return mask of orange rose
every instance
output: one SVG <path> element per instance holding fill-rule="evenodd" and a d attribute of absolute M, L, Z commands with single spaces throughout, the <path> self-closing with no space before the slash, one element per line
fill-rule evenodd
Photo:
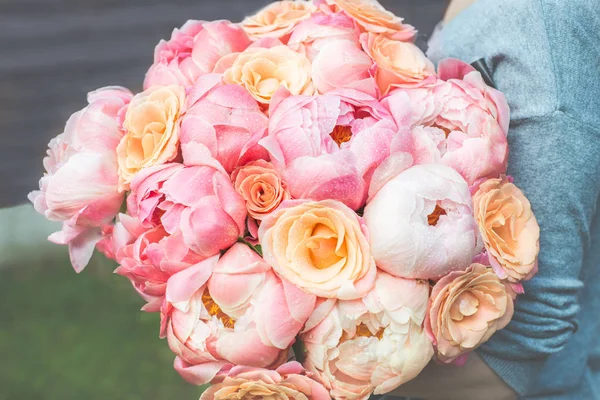
<path fill-rule="evenodd" d="M 254 15 L 244 19 L 241 26 L 250 37 L 257 40 L 266 37 L 277 38 L 281 38 L 289 34 L 298 23 L 310 17 L 311 13 L 316 11 L 316 7 L 309 1 L 290 1 L 289 0 L 275 2 L 267 6 Z"/>
<path fill-rule="evenodd" d="M 386 10 L 377 0 L 328 0 L 327 3 L 334 6 L 343 11 L 352 18 L 367 32 L 392 34 L 399 39 L 404 40 L 409 40 L 413 38 L 416 32 L 414 27 L 402 23 L 403 19 Z"/>
<path fill-rule="evenodd" d="M 377 83 L 383 95 L 387 94 L 393 87 L 417 86 L 424 83 L 427 79 L 435 77 L 435 68 L 433 64 L 417 46 L 412 43 L 395 40 L 383 34 L 363 33 L 361 36 L 361 41 L 364 49 L 371 57 L 377 65 L 375 77 Z"/>
<path fill-rule="evenodd" d="M 178 120 L 185 102 L 185 91 L 182 87 L 175 85 L 169 86 L 154 86 L 143 92 L 133 97 L 128 107 L 123 125 L 126 134 L 121 140 L 117 148 L 119 172 L 119 190 L 124 191 L 129 189 L 129 185 L 136 173 L 144 168 L 162 164 L 172 160 L 177 156 L 179 137 L 179 124 Z"/>
<path fill-rule="evenodd" d="M 475 349 L 485 342 L 497 331 L 505 327 L 510 321 L 514 312 L 512 296 L 508 293 L 506 288 L 492 269 L 480 264 L 473 264 L 465 271 L 453 272 L 439 280 L 434 287 L 430 299 L 430 306 L 425 322 L 425 327 L 431 337 L 435 338 L 438 358 L 444 362 L 450 362 L 459 356 Z"/>
<path fill-rule="evenodd" d="M 271 163 L 263 160 L 257 160 L 238 169 L 234 172 L 232 179 L 236 190 L 244 199 L 249 215 L 256 220 L 261 220 L 278 207 L 282 201 L 289 199 L 290 197 L 279 174 L 273 167 Z"/>
<path fill-rule="evenodd" d="M 244 86 L 256 100 L 267 105 L 276 91 L 282 86 L 286 88 L 294 95 L 313 95 L 315 91 L 311 78 L 311 65 L 309 60 L 303 55 L 295 52 L 283 44 L 270 48 L 249 48 L 237 56 L 230 68 L 225 71 L 224 76 L 225 82 Z"/>
<path fill-rule="evenodd" d="M 539 251 L 539 241 L 540 229 L 529 202 L 520 189 L 519 189 L 505 177 L 497 179 L 490 179 L 481 184 L 473 199 L 474 205 L 474 214 L 492 265 L 499 276 L 514 283 L 531 278 L 537 271 L 537 258 Z"/>

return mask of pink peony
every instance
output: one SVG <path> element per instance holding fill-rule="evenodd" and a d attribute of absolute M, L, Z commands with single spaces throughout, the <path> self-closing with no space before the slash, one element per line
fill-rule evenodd
<path fill-rule="evenodd" d="M 405 118 L 406 109 L 411 110 L 413 117 L 411 121 L 412 132 L 402 149 L 413 154 L 417 163 L 440 163 L 450 166 L 460 173 L 473 186 L 479 179 L 497 177 L 506 171 L 508 152 L 507 136 L 509 116 L 509 110 L 504 95 L 485 84 L 480 74 L 471 67 L 456 60 L 447 60 L 440 63 L 438 74 L 441 80 L 429 87 L 412 89 L 397 89 L 382 101 L 395 117 L 399 111 L 401 120 Z M 463 76 L 466 71 L 471 71 Z"/>
<path fill-rule="evenodd" d="M 379 272 L 373 289 L 362 299 L 350 301 L 340 301 L 320 323 L 301 336 L 307 351 L 306 367 L 330 392 L 331 397 L 349 399 L 367 399 L 372 392 L 376 394 L 386 393 L 417 376 L 433 356 L 433 345 L 421 326 L 426 316 L 429 286 L 426 282 L 392 277 L 385 273 Z"/>
<path fill-rule="evenodd" d="M 332 199 L 341 201 L 353 209 L 358 209 L 364 204 L 369 180 L 374 168 L 386 157 L 385 150 L 379 146 L 388 146 L 397 130 L 388 113 L 374 98 L 362 92 L 351 89 L 343 89 L 332 93 L 315 97 L 301 96 L 288 96 L 282 91 L 278 92 L 277 100 L 271 105 L 268 135 L 259 142 L 267 149 L 276 168 L 281 171 L 292 197 L 317 200 Z"/>
<path fill-rule="evenodd" d="M 72 265 L 78 273 L 85 267 L 92 255 L 95 245 L 102 237 L 102 228 L 112 221 L 120 209 L 124 196 L 118 192 L 118 181 L 116 148 L 123 134 L 119 122 L 119 112 L 132 99 L 132 95 L 127 89 L 116 87 L 106 87 L 88 94 L 88 106 L 72 115 L 66 124 L 65 131 L 50 141 L 48 154 L 44 161 L 46 173 L 40 180 L 40 190 L 32 192 L 28 195 L 36 210 L 50 220 L 63 222 L 63 230 L 50 236 L 50 240 L 56 243 L 68 245 Z"/>
<path fill-rule="evenodd" d="M 201 145 L 206 147 L 215 159 L 219 161 L 228 173 L 232 172 L 235 167 L 266 156 L 265 150 L 257 142 L 264 136 L 268 123 L 268 119 L 252 96 L 242 86 L 222 84 L 220 76 L 212 74 L 200 78 L 188 94 L 188 102 L 187 111 L 181 120 L 181 128 L 180 137 L 182 148 Z"/>
<path fill-rule="evenodd" d="M 131 184 L 131 193 L 127 200 L 129 213 L 139 219 L 145 227 L 152 227 L 161 224 L 167 233 L 172 234 L 181 231 L 184 243 L 194 252 L 203 257 L 210 257 L 231 246 L 245 231 L 246 208 L 243 200 L 235 190 L 224 170 L 215 168 L 214 164 L 198 165 L 187 167 L 181 164 L 172 163 L 146 169 L 140 172 Z"/>
<path fill-rule="evenodd" d="M 479 232 L 473 216 L 473 207 L 471 197 L 467 183 L 457 172 L 446 166 L 437 164 L 415 165 L 395 173 L 378 191 L 374 192 L 364 211 L 364 217 L 370 233 L 370 241 L 374 258 L 379 268 L 395 276 L 410 278 L 433 279 L 441 277 L 451 271 L 467 269 L 475 255 L 480 251 Z M 376 186 L 380 184 L 374 180 L 371 186 Z"/>
<path fill-rule="evenodd" d="M 186 87 L 192 86 L 200 76 L 213 72 L 218 62 L 222 57 L 245 50 L 251 43 L 250 39 L 241 27 L 228 21 L 214 21 L 210 22 L 189 20 L 179 29 L 175 29 L 169 41 L 162 40 L 155 48 L 154 63 L 147 72 L 144 84 L 145 89 L 155 86 L 162 86 L 177 84 Z"/>
<path fill-rule="evenodd" d="M 138 219 L 120 213 L 119 220 L 114 229 L 111 239 L 116 261 L 120 264 L 115 273 L 129 278 L 132 284 L 141 297 L 148 302 L 142 309 L 153 312 L 159 311 L 164 299 L 167 281 L 170 276 L 203 260 L 203 258 L 189 250 L 183 242 L 181 234 L 168 235 L 160 225 L 149 229 L 144 228 Z"/>
<path fill-rule="evenodd" d="M 315 297 L 278 278 L 265 261 L 244 244 L 236 244 L 218 261 L 216 256 L 172 276 L 167 283 L 166 303 L 163 309 L 163 332 L 167 337 L 170 348 L 177 354 L 176 369 L 189 381 L 196 384 L 202 384 L 221 379 L 223 374 L 234 365 L 243 365 L 262 368 L 275 368 L 287 359 L 287 350 L 314 309 Z M 269 314 L 263 311 L 268 308 Z"/>
<path fill-rule="evenodd" d="M 241 367 L 234 367 L 222 383 L 209 387 L 202 395 L 200 400 L 253 399 L 258 398 L 264 399 L 297 400 L 330 400 L 329 394 L 323 386 L 306 376 L 304 369 L 299 363 L 292 361 L 279 367 L 275 370 L 269 370 L 257 368 Z"/>

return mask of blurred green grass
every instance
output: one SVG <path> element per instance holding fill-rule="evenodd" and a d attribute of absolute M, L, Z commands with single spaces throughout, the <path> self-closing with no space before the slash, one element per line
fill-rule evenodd
<path fill-rule="evenodd" d="M 141 312 L 142 301 L 125 278 L 113 274 L 114 265 L 97 254 L 86 270 L 78 276 L 72 269 L 65 253 L 59 251 L 59 255 L 41 257 L 42 261 L 0 269 L 0 400 L 95 400 L 118 399 L 135 400 L 198 399 L 202 388 L 190 385 L 181 379 L 172 367 L 174 357 L 164 340 L 158 339 L 159 315 Z M 28 251 L 37 252 L 35 245 Z"/>

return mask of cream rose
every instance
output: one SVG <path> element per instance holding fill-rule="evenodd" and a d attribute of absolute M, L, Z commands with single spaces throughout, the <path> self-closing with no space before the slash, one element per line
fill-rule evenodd
<path fill-rule="evenodd" d="M 311 13 L 317 10 L 311 1 L 290 1 L 288 0 L 275 2 L 267 6 L 254 15 L 245 18 L 241 25 L 245 32 L 253 39 L 259 39 L 267 37 L 276 38 L 281 38 L 289 34 L 298 23 L 310 17 Z"/>
<path fill-rule="evenodd" d="M 319 202 L 292 201 L 285 203 L 276 211 L 263 220 L 258 232 L 265 260 L 285 279 L 309 292 L 322 297 L 348 300 L 360 298 L 373 286 L 376 270 L 365 233 L 366 229 L 361 220 L 352 210 L 339 201 L 326 200 Z"/>
<path fill-rule="evenodd" d="M 241 167 L 233 172 L 232 179 L 236 191 L 244 198 L 249 215 L 256 220 L 261 220 L 276 209 L 283 201 L 289 199 L 290 196 L 279 173 L 273 167 L 271 163 L 263 160 L 258 160 Z"/>
<path fill-rule="evenodd" d="M 510 321 L 514 311 L 512 297 L 493 270 L 481 264 L 473 264 L 465 271 L 453 272 L 438 281 L 432 291 L 429 310 L 425 322 L 425 327 L 431 337 L 435 338 L 438 358 L 445 362 L 450 362 L 459 356 L 475 349 L 485 342 L 497 331 L 505 327 Z"/>
<path fill-rule="evenodd" d="M 383 95 L 387 94 L 393 87 L 417 86 L 422 84 L 429 78 L 435 78 L 435 68 L 433 64 L 423 53 L 417 46 L 411 43 L 393 39 L 384 34 L 364 33 L 361 36 L 361 41 L 364 49 L 371 57 L 377 65 L 375 76 L 376 81 Z"/>
<path fill-rule="evenodd" d="M 492 265 L 499 276 L 513 283 L 530 279 L 537 271 L 537 258 L 539 251 L 539 241 L 540 229 L 529 202 L 520 189 L 504 177 L 497 179 L 490 179 L 482 183 L 473 198 L 474 206 L 474 214 Z"/>
<path fill-rule="evenodd" d="M 335 6 L 339 9 L 343 11 L 352 18 L 367 32 L 382 33 L 393 34 L 400 39 L 405 40 L 411 39 L 416 33 L 414 27 L 402 23 L 403 19 L 386 10 L 377 0 L 327 0 L 327 3 Z"/>
<path fill-rule="evenodd" d="M 243 85 L 258 102 L 265 104 L 270 103 L 271 98 L 278 89 L 283 86 L 294 95 L 313 95 L 315 91 L 311 78 L 311 65 L 309 60 L 303 55 L 292 50 L 284 45 L 268 48 L 260 48 L 252 47 L 239 54 L 230 68 L 224 72 L 224 82 Z"/>
<path fill-rule="evenodd" d="M 129 185 L 136 173 L 142 169 L 170 161 L 176 157 L 178 151 L 179 131 L 179 120 L 185 101 L 185 89 L 177 85 L 169 86 L 155 86 L 133 97 L 126 112 L 123 127 L 126 134 L 121 140 L 117 148 L 119 172 L 119 190 L 124 191 L 129 189 Z"/>

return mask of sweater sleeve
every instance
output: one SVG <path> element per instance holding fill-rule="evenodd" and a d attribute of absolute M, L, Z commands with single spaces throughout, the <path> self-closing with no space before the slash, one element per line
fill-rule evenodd
<path fill-rule="evenodd" d="M 445 27 L 441 36 L 442 55 L 459 58 L 469 63 L 483 57 L 493 71 L 493 78 L 498 88 L 506 94 L 512 113 L 508 139 L 510 147 L 509 173 L 530 200 L 541 229 L 540 240 L 539 274 L 524 285 L 526 293 L 517 300 L 513 321 L 503 330 L 498 332 L 479 350 L 479 354 L 513 389 L 522 394 L 528 390 L 548 355 L 561 350 L 576 330 L 580 291 L 583 286 L 580 276 L 584 255 L 589 247 L 591 225 L 600 188 L 600 132 L 597 120 L 600 108 L 600 63 L 598 30 L 599 7 L 594 0 L 573 0 L 568 2 L 559 0 L 506 1 L 480 0 Z"/>

